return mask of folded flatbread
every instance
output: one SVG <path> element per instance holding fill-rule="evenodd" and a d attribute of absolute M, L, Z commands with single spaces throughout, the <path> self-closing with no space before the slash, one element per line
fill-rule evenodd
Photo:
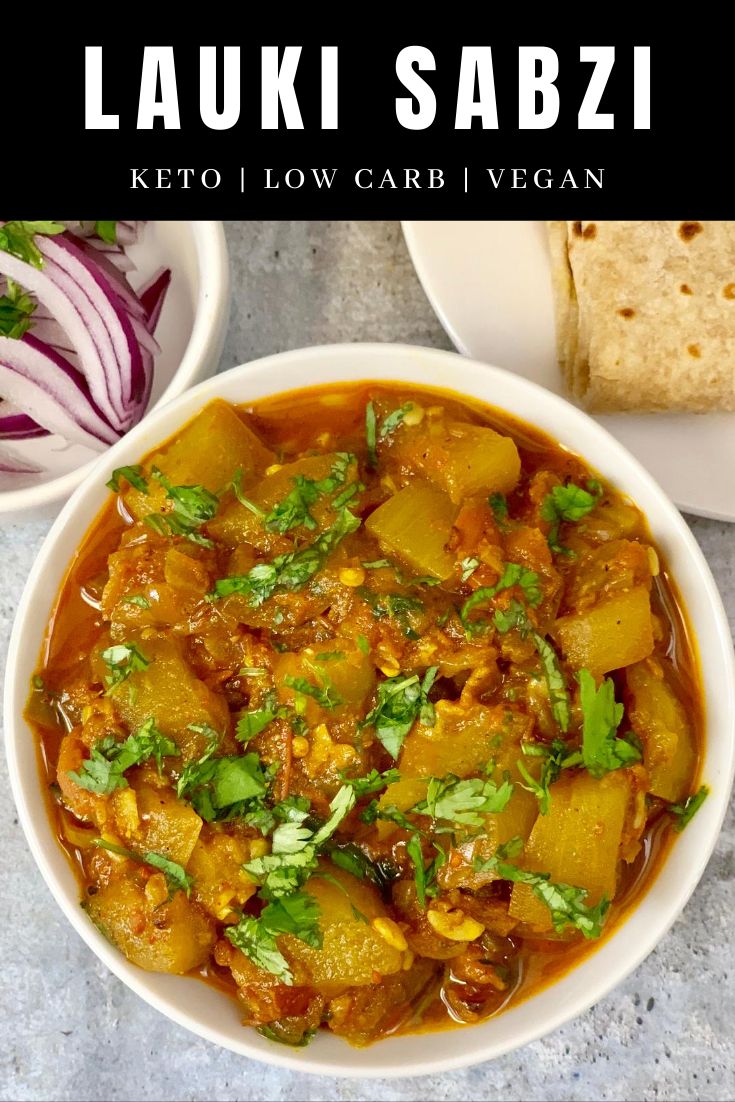
<path fill-rule="evenodd" d="M 548 223 L 556 317 L 558 359 L 569 390 L 589 408 L 598 411 L 692 411 L 735 410 L 735 222 L 616 221 L 572 222 Z"/>

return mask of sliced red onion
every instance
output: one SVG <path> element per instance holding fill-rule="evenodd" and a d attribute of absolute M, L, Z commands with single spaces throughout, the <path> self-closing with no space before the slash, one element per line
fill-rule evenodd
<path fill-rule="evenodd" d="M 92 333 L 101 326 L 98 316 L 85 296 L 74 282 L 59 271 L 54 263 L 47 263 L 41 271 L 0 250 L 0 272 L 18 283 L 36 296 L 39 301 L 59 323 L 77 351 L 93 399 L 109 423 L 116 429 L 122 429 L 122 419 L 110 400 L 108 389 L 108 374 L 116 371 L 114 358 L 103 363 Z"/>
<path fill-rule="evenodd" d="M 87 256 L 88 260 L 105 276 L 111 287 L 123 301 L 130 315 L 143 319 L 146 317 L 146 311 L 139 298 L 132 289 L 119 269 L 111 263 L 108 254 L 96 248 L 91 240 L 79 238 L 68 232 L 61 240 L 72 244 Z"/>
<path fill-rule="evenodd" d="M 3 448 L 0 448 L 0 472 L 12 474 L 37 474 L 43 471 L 42 467 L 25 458 L 17 456 Z"/>
<path fill-rule="evenodd" d="M 132 259 L 119 247 L 110 245 L 96 238 L 87 239 L 88 246 L 98 254 L 104 257 L 110 265 L 122 273 L 127 273 L 136 270 L 136 266 Z"/>
<path fill-rule="evenodd" d="M 117 363 L 117 374 L 111 374 L 109 390 L 115 394 L 122 427 L 127 428 L 135 421 L 135 404 L 140 401 L 144 387 L 144 373 L 139 348 L 123 303 L 101 271 L 65 234 L 58 238 L 41 238 L 38 245 L 45 257 L 52 260 L 70 277 L 74 280 L 94 307 L 104 327 L 105 333 L 99 333 L 99 346 L 104 358 L 110 350 Z"/>
<path fill-rule="evenodd" d="M 147 317 L 147 328 L 152 334 L 156 329 L 167 291 L 171 281 L 171 270 L 167 268 L 160 268 L 138 291 L 138 296 L 145 310 Z"/>
<path fill-rule="evenodd" d="M 116 234 L 117 243 L 122 246 L 132 245 L 137 241 L 140 231 L 146 222 L 138 220 L 139 221 L 117 221 Z"/>
<path fill-rule="evenodd" d="M 77 443 L 102 451 L 101 445 L 114 443 L 119 435 L 104 418 L 92 399 L 85 380 L 62 356 L 27 332 L 21 340 L 0 337 L 0 391 L 6 399 L 17 405 L 21 404 L 30 417 L 50 432 L 59 434 L 71 443 Z"/>
<path fill-rule="evenodd" d="M 121 246 L 135 241 L 142 222 L 118 222 L 118 245 L 110 245 L 94 236 L 94 223 L 65 223 L 71 230 L 54 237 L 37 235 L 36 242 L 45 259 L 41 270 L 0 251 L 0 294 L 6 277 L 14 280 L 37 298 L 37 306 L 32 319 L 33 329 L 20 340 L 0 339 L 0 439 L 19 440 L 57 433 L 69 441 L 97 449 L 111 443 L 140 419 L 150 399 L 154 357 L 161 349 L 152 334 L 158 322 L 171 275 L 170 270 L 159 270 L 136 295 L 120 270 L 132 267 Z M 32 473 L 30 467 L 18 467 L 15 457 L 11 457 L 14 473 Z"/>
<path fill-rule="evenodd" d="M 24 413 L 14 412 L 0 415 L 0 439 L 11 440 L 18 440 L 36 438 L 41 436 L 48 435 L 48 431 L 39 425 L 29 416 Z"/>

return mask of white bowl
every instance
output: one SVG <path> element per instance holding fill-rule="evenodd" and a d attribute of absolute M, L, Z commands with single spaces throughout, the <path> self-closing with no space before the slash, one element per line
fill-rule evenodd
<path fill-rule="evenodd" d="M 172 277 L 155 335 L 162 352 L 156 357 L 152 393 L 146 416 L 156 407 L 178 396 L 195 383 L 216 371 L 222 351 L 228 322 L 230 291 L 229 264 L 223 225 L 216 221 L 153 221 L 146 224 L 138 242 L 126 250 L 137 268 L 128 275 L 133 288 L 143 285 L 159 267 L 170 267 Z M 99 453 L 80 445 L 69 446 L 58 436 L 27 441 L 13 445 L 14 450 L 26 455 L 45 469 L 40 475 L 6 476 L 0 489 L 0 516 L 6 521 L 29 515 L 51 516 L 91 471 Z"/>
<path fill-rule="evenodd" d="M 649 475 L 615 439 L 580 410 L 522 378 L 447 352 L 402 346 L 357 344 L 310 348 L 269 357 L 216 376 L 153 413 L 104 456 L 58 517 L 33 567 L 23 595 L 10 641 L 5 697 L 7 751 L 12 787 L 22 825 L 39 868 L 71 924 L 110 969 L 151 1005 L 200 1036 L 248 1057 L 306 1072 L 366 1078 L 442 1072 L 496 1057 L 553 1030 L 604 996 L 650 953 L 681 911 L 702 874 L 721 827 L 733 778 L 735 737 L 735 675 L 730 632 L 715 584 L 700 549 L 680 515 Z M 584 458 L 641 506 L 681 590 L 700 649 L 707 706 L 706 748 L 702 779 L 711 786 L 711 796 L 675 843 L 669 858 L 636 909 L 595 952 L 551 987 L 487 1022 L 464 1029 L 387 1039 L 368 1049 L 353 1049 L 335 1035 L 319 1034 L 307 1049 L 293 1050 L 271 1043 L 243 1025 L 233 999 L 190 978 L 149 974 L 131 965 L 96 929 L 80 909 L 78 883 L 50 828 L 40 782 L 34 739 L 22 715 L 31 679 L 57 591 L 78 542 L 107 498 L 105 483 L 111 468 L 133 463 L 189 420 L 207 402 L 217 396 L 235 402 L 246 402 L 298 387 L 358 380 L 392 380 L 450 388 L 505 409 L 539 427 Z"/>

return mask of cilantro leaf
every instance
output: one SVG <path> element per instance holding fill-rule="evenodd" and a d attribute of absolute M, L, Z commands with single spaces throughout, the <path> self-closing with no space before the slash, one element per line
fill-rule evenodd
<path fill-rule="evenodd" d="M 160 773 L 164 756 L 179 756 L 179 751 L 174 741 L 161 733 L 156 727 L 153 718 L 149 718 L 138 730 L 121 743 L 110 736 L 97 743 L 91 752 L 91 757 L 84 762 L 79 773 L 69 772 L 72 779 L 82 787 L 97 794 L 108 795 L 117 788 L 128 787 L 124 774 L 130 768 L 143 763 L 151 758 L 155 758 Z"/>
<path fill-rule="evenodd" d="M 168 858 L 164 855 L 154 851 L 149 851 L 139 854 L 110 842 L 102 838 L 96 838 L 93 843 L 98 847 L 128 858 L 137 862 L 151 865 L 164 873 L 169 891 L 169 898 L 177 891 L 182 889 L 188 897 L 193 883 L 193 878 L 187 874 L 184 867 Z"/>
<path fill-rule="evenodd" d="M 489 495 L 488 502 L 493 512 L 496 521 L 501 528 L 505 526 L 509 513 L 506 497 L 501 493 L 497 492 Z"/>
<path fill-rule="evenodd" d="M 462 583 L 466 582 L 480 564 L 480 560 L 474 557 L 466 557 L 461 561 L 460 566 L 462 571 L 461 578 Z"/>
<path fill-rule="evenodd" d="M 236 737 L 241 743 L 246 744 L 263 730 L 276 718 L 281 718 L 286 710 L 269 706 L 240 714 L 236 727 Z"/>
<path fill-rule="evenodd" d="M 267 782 L 257 754 L 253 753 L 242 755 L 212 757 L 220 741 L 216 732 L 211 731 L 210 745 L 198 761 L 189 763 L 182 772 L 177 785 L 177 795 L 188 800 L 200 816 L 209 822 L 258 810 L 260 801 L 267 791 Z"/>
<path fill-rule="evenodd" d="M 233 576 L 216 580 L 212 598 L 221 598 L 237 593 L 247 597 L 251 607 L 257 607 L 279 590 L 292 591 L 301 588 L 322 568 L 329 554 L 342 540 L 360 527 L 361 520 L 343 507 L 332 525 L 321 533 L 312 544 L 304 548 L 277 556 L 271 563 L 258 563 L 245 575 Z"/>
<path fill-rule="evenodd" d="M 348 784 L 340 788 L 330 804 L 330 816 L 316 831 L 304 823 L 306 812 L 303 808 L 294 807 L 289 810 L 288 820 L 275 829 L 272 839 L 273 851 L 242 866 L 261 886 L 261 896 L 270 899 L 280 898 L 301 887 L 317 868 L 319 848 L 328 841 L 355 804 L 355 793 Z"/>
<path fill-rule="evenodd" d="M 438 671 L 438 667 L 429 667 L 421 683 L 417 674 L 407 677 L 401 674 L 383 681 L 378 687 L 376 705 L 361 723 L 361 726 L 373 726 L 379 740 L 394 759 L 398 758 L 404 739 L 418 718 L 425 726 L 433 726 L 435 721 L 434 708 L 427 696 Z"/>
<path fill-rule="evenodd" d="M 685 828 L 702 805 L 709 794 L 710 790 L 708 786 L 702 785 L 699 789 L 696 794 L 688 796 L 683 803 L 670 805 L 668 809 L 670 813 L 674 815 L 676 819 L 675 826 L 675 831 L 680 832 Z"/>
<path fill-rule="evenodd" d="M 160 535 L 180 536 L 202 546 L 213 547 L 213 542 L 198 531 L 202 525 L 214 517 L 219 507 L 219 498 L 201 485 L 188 485 L 174 486 L 158 468 L 154 467 L 151 472 L 153 476 L 166 490 L 166 498 L 172 502 L 172 512 L 148 514 L 143 520 Z"/>
<path fill-rule="evenodd" d="M 323 709 L 332 709 L 343 703 L 343 699 L 335 690 L 330 679 L 324 674 L 317 671 L 319 677 L 322 682 L 321 686 L 315 685 L 303 677 L 294 677 L 287 674 L 284 679 L 285 685 L 291 688 L 296 692 L 314 699 Z"/>
<path fill-rule="evenodd" d="M 149 851 L 142 855 L 145 862 L 154 866 L 164 873 L 171 895 L 178 890 L 183 890 L 189 896 L 193 880 L 181 865 L 158 853 Z"/>
<path fill-rule="evenodd" d="M 220 496 L 228 490 L 232 491 L 239 502 L 261 520 L 265 515 L 264 511 L 257 505 L 244 495 L 242 488 L 242 484 L 243 472 L 242 468 L 238 468 L 235 472 L 231 481 L 225 485 L 220 492 Z"/>
<path fill-rule="evenodd" d="M 20 339 L 31 327 L 31 316 L 35 312 L 37 304 L 27 292 L 23 291 L 17 283 L 11 279 L 6 279 L 6 293 L 0 297 L 0 335 L 13 339 Z"/>
<path fill-rule="evenodd" d="M 550 746 L 539 743 L 522 743 L 521 748 L 524 755 L 531 757 L 544 757 L 538 781 L 531 775 L 522 760 L 517 761 L 517 767 L 525 783 L 521 786 L 535 795 L 539 803 L 539 813 L 545 816 L 549 812 L 551 800 L 550 786 L 557 780 L 562 770 L 581 761 L 578 753 L 570 754 L 566 745 L 562 740 L 554 740 Z"/>
<path fill-rule="evenodd" d="M 573 483 L 554 486 L 542 503 L 540 516 L 552 525 L 548 537 L 548 543 L 551 550 L 557 553 L 567 553 L 568 549 L 559 543 L 559 531 L 562 521 L 577 522 L 594 509 L 603 489 L 597 481 L 588 484 L 595 492 L 590 492 Z"/>
<path fill-rule="evenodd" d="M 244 870 L 261 885 L 261 894 L 268 899 L 275 899 L 294 891 L 301 887 L 317 867 L 317 856 L 314 847 L 308 845 L 296 852 L 277 854 L 271 853 L 252 860 L 243 866 Z"/>
<path fill-rule="evenodd" d="M 293 975 L 286 959 L 278 948 L 275 938 L 263 925 L 259 919 L 249 915 L 243 915 L 237 924 L 226 928 L 224 934 L 232 944 L 242 952 L 257 966 L 274 975 L 283 983 L 290 986 L 293 984 Z"/>
<path fill-rule="evenodd" d="M 65 232 L 66 228 L 63 224 L 53 221 L 9 221 L 0 227 L 0 249 L 39 269 L 43 267 L 43 256 L 35 242 L 34 238 L 37 234 L 52 236 Z"/>
<path fill-rule="evenodd" d="M 123 478 L 134 488 L 143 494 L 148 495 L 148 483 L 142 475 L 143 469 L 142 465 L 133 465 L 131 466 L 124 466 L 113 470 L 111 478 L 106 484 L 109 489 L 115 493 L 120 493 L 120 479 Z"/>
<path fill-rule="evenodd" d="M 144 595 L 138 594 L 126 596 L 121 599 L 121 603 L 128 604 L 147 610 L 151 608 L 150 602 Z"/>
<path fill-rule="evenodd" d="M 350 785 L 353 789 L 357 798 L 375 793 L 400 780 L 400 772 L 395 768 L 390 768 L 381 773 L 373 768 L 368 774 L 360 778 L 349 778 L 341 771 L 340 777 L 344 784 Z"/>
<path fill-rule="evenodd" d="M 502 879 L 529 885 L 536 897 L 544 903 L 550 911 L 552 923 L 556 932 L 561 932 L 568 926 L 572 926 L 581 932 L 586 939 L 597 938 L 601 935 L 604 922 L 610 903 L 605 896 L 593 907 L 585 903 L 588 893 L 585 889 L 563 883 L 552 882 L 548 873 L 535 872 L 507 862 L 505 858 L 516 854 L 523 846 L 522 840 L 517 838 L 498 848 L 494 856 L 484 862 L 478 858 L 475 862 L 475 870 L 479 872 L 493 871 Z"/>
<path fill-rule="evenodd" d="M 582 762 L 593 777 L 600 778 L 608 772 L 641 761 L 641 754 L 637 747 L 625 739 L 616 737 L 616 733 L 624 714 L 624 704 L 615 702 L 615 686 L 611 679 L 605 677 L 598 691 L 592 675 L 587 669 L 579 670 L 580 698 L 583 716 Z"/>
<path fill-rule="evenodd" d="M 436 877 L 439 870 L 447 861 L 446 851 L 434 843 L 436 854 L 433 860 L 426 865 L 424 860 L 423 849 L 419 832 L 414 832 L 406 843 L 406 851 L 414 867 L 414 875 L 417 897 L 420 906 L 425 909 L 427 896 L 434 896 L 437 892 Z"/>
<path fill-rule="evenodd" d="M 94 232 L 102 241 L 113 245 L 117 243 L 117 221 L 95 221 L 94 226 Z"/>
<path fill-rule="evenodd" d="M 405 417 L 414 407 L 413 402 L 407 402 L 386 416 L 381 423 L 379 433 L 379 439 L 384 440 L 395 431 L 402 423 Z"/>
<path fill-rule="evenodd" d="M 125 643 L 112 646 L 101 652 L 102 661 L 107 665 L 111 672 L 105 679 L 107 686 L 106 695 L 113 693 L 117 687 L 128 679 L 133 673 L 144 671 L 151 664 L 134 644 Z"/>
<path fill-rule="evenodd" d="M 264 526 L 269 531 L 284 533 L 295 527 L 303 526 L 311 530 L 316 529 L 317 524 L 310 511 L 310 506 L 314 504 L 322 497 L 333 493 L 345 483 L 351 465 L 356 459 L 351 453 L 339 452 L 328 476 L 320 480 L 314 480 L 298 474 L 293 480 L 295 486 L 283 501 L 277 503 L 264 519 Z M 332 503 L 337 510 L 359 490 L 359 483 L 353 483 L 348 499 L 341 495 Z"/>
<path fill-rule="evenodd" d="M 482 814 L 503 812 L 512 795 L 514 786 L 506 779 L 498 786 L 493 781 L 479 778 L 461 779 L 451 773 L 441 778 L 431 777 L 428 783 L 426 799 L 413 807 L 412 812 L 429 815 L 434 819 L 441 819 L 462 825 L 479 826 L 483 824 Z"/>
<path fill-rule="evenodd" d="M 284 933 L 291 934 L 314 948 L 321 949 L 323 942 L 323 936 L 319 922 L 321 911 L 316 898 L 307 892 L 298 890 L 269 903 L 261 913 L 259 920 L 262 927 L 273 937 Z"/>
<path fill-rule="evenodd" d="M 350 785 L 342 785 L 330 803 L 330 816 L 314 835 L 311 843 L 317 848 L 333 835 L 343 820 L 355 806 L 355 793 Z"/>
<path fill-rule="evenodd" d="M 517 585 L 521 587 L 528 602 L 532 607 L 537 607 L 541 602 L 543 595 L 540 587 L 538 574 L 529 570 L 517 563 L 510 562 L 505 564 L 501 578 L 492 586 L 479 587 L 464 603 L 460 612 L 460 618 L 466 631 L 471 633 L 480 630 L 485 622 L 475 622 L 469 620 L 469 613 L 477 606 L 491 600 L 500 592 Z"/>
<path fill-rule="evenodd" d="M 522 639 L 530 636 L 538 653 L 548 689 L 552 712 L 560 729 L 564 734 L 568 731 L 571 718 L 571 709 L 565 680 L 557 654 L 551 644 L 538 632 L 534 630 L 524 607 L 517 600 L 512 600 L 507 610 L 495 610 L 493 622 L 496 629 L 502 635 L 513 629 L 518 630 Z"/>
<path fill-rule="evenodd" d="M 375 469 L 378 463 L 377 448 L 377 420 L 374 406 L 372 401 L 367 402 L 365 414 L 365 430 L 368 458 L 367 466 L 371 469 Z"/>
<path fill-rule="evenodd" d="M 532 631 L 531 636 L 539 656 L 547 684 L 552 711 L 554 717 L 560 729 L 564 733 L 568 732 L 571 719 L 571 709 L 565 679 L 555 650 L 540 633 Z"/>
<path fill-rule="evenodd" d="M 526 637 L 531 629 L 531 625 L 524 607 L 518 600 L 512 599 L 508 607 L 504 610 L 495 610 L 493 617 L 493 623 L 497 631 L 501 634 L 506 634 L 509 630 L 517 629 L 522 638 Z"/>

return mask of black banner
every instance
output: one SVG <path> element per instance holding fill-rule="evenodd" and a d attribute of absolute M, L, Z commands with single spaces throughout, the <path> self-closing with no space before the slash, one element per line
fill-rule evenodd
<path fill-rule="evenodd" d="M 727 217 L 731 215 L 729 43 L 682 29 L 679 42 L 656 41 L 636 20 L 634 37 L 603 40 L 568 20 L 564 38 L 539 32 L 532 22 L 512 41 L 493 33 L 487 22 L 440 31 L 417 18 L 411 32 L 385 24 L 383 33 L 345 39 L 290 30 L 287 19 L 271 37 L 228 34 L 229 59 L 220 45 L 203 57 L 199 44 L 151 47 L 95 37 L 83 27 L 81 41 L 41 43 L 17 55 L 5 48 L 5 84 L 19 132 L 6 130 L 1 191 L 4 217 L 35 217 L 52 209 L 57 216 L 196 217 L 392 217 L 509 218 L 541 214 L 547 217 Z M 23 93 L 12 99 L 14 69 Z M 273 82 L 280 66 L 281 98 Z"/>

